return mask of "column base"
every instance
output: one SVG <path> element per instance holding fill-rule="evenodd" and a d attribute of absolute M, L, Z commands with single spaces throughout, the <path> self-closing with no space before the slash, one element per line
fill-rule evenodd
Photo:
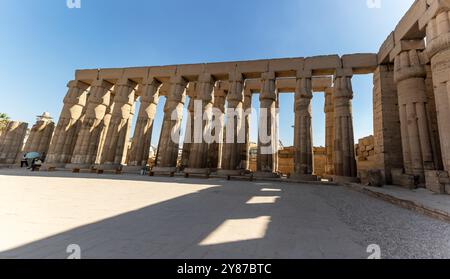
<path fill-rule="evenodd" d="M 262 178 L 279 178 L 281 177 L 280 174 L 273 172 L 254 172 L 253 174 L 252 172 L 252 177 L 257 178 L 255 179 Z"/>
<path fill-rule="evenodd" d="M 404 169 L 392 169 L 391 172 L 392 180 L 392 184 L 398 186 L 404 187 L 410 189 L 416 189 L 418 184 L 418 178 L 413 175 L 405 174 L 403 170 Z"/>
<path fill-rule="evenodd" d="M 54 171 L 58 170 L 65 169 L 66 165 L 67 164 L 61 163 L 44 163 L 41 168 L 42 171 Z"/>
<path fill-rule="evenodd" d="M 315 175 L 301 174 L 291 174 L 288 179 L 290 180 L 307 181 L 319 181 L 319 177 Z"/>
<path fill-rule="evenodd" d="M 150 176 L 159 175 L 169 175 L 170 177 L 174 177 L 176 172 L 177 172 L 177 168 L 175 167 L 153 167 L 149 173 Z"/>
<path fill-rule="evenodd" d="M 193 168 L 187 168 L 183 171 L 184 173 L 186 178 L 190 176 L 190 175 L 201 176 L 206 176 L 208 179 L 211 173 L 211 170 L 206 168 L 205 169 Z"/>
<path fill-rule="evenodd" d="M 432 170 L 430 171 L 425 171 L 426 187 L 429 190 L 435 193 L 442 194 L 450 194 L 450 180 L 449 173 L 445 171 L 440 171 Z"/>
<path fill-rule="evenodd" d="M 144 170 L 148 171 L 147 167 L 141 166 L 122 166 L 122 171 L 123 173 L 134 174 L 142 174 L 143 169 Z"/>
<path fill-rule="evenodd" d="M 83 170 L 90 170 L 88 171 L 93 172 L 95 170 L 91 164 L 76 164 L 70 163 L 65 165 L 65 169 L 68 169 L 73 171 L 71 172 L 77 173 L 81 172 Z"/>
<path fill-rule="evenodd" d="M 97 173 L 102 173 L 106 171 L 111 172 L 111 171 L 117 173 L 117 174 L 122 173 L 123 164 L 101 164 L 101 165 L 97 165 L 95 168 L 97 169 Z"/>
<path fill-rule="evenodd" d="M 228 170 L 221 169 L 217 170 L 217 176 L 220 177 L 224 177 L 228 179 L 229 181 L 231 178 L 232 177 L 242 177 L 245 173 L 245 171 L 243 170 Z"/>
<path fill-rule="evenodd" d="M 333 175 L 332 177 L 332 181 L 339 184 L 354 183 L 358 183 L 360 182 L 359 178 L 355 177 L 351 177 L 343 176 Z"/>

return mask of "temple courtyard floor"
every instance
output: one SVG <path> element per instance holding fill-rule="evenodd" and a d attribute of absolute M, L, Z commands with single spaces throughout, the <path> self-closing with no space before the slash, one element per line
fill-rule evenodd
<path fill-rule="evenodd" d="M 245 259 L 266 258 L 369 258 L 368 246 L 374 244 L 380 246 L 382 258 L 450 258 L 450 223 L 431 218 L 341 186 L 311 185 L 265 182 L 229 181 L 217 179 L 173 178 L 120 175 L 73 174 L 68 172 L 32 173 L 22 170 L 2 169 L 0 175 L 0 258 L 67 258 L 80 247 L 80 258 L 180 258 L 184 259 L 217 258 L 241 258 Z"/>

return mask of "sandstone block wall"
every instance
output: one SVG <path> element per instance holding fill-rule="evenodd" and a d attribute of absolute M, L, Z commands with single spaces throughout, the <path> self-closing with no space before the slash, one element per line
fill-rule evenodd
<path fill-rule="evenodd" d="M 313 151 L 314 155 L 314 172 L 313 174 L 317 176 L 324 177 L 326 173 L 327 151 L 326 153 L 326 147 L 314 147 Z"/>

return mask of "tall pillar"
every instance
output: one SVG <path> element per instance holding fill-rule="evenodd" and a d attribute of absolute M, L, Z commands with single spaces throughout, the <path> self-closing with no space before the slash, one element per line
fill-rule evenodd
<path fill-rule="evenodd" d="M 424 182 L 424 170 L 431 170 L 435 169 L 431 142 L 429 122 L 429 116 L 426 108 L 428 103 L 425 83 L 426 71 L 419 58 L 420 52 L 414 49 L 412 50 L 402 51 L 395 59 L 395 71 L 394 75 L 398 90 L 400 121 L 401 127 L 403 155 L 406 174 L 413 175 L 419 177 L 421 182 Z"/>
<path fill-rule="evenodd" d="M 91 168 L 96 161 L 100 138 L 102 130 L 102 122 L 108 107 L 110 105 L 112 84 L 104 80 L 96 80 L 91 86 L 90 95 L 87 101 L 87 106 L 86 110 L 75 146 L 71 163 L 66 166 L 67 168 L 78 169 L 82 169 Z"/>
<path fill-rule="evenodd" d="M 197 94 L 197 90 L 198 84 L 193 82 L 188 84 L 187 93 L 186 93 L 189 98 L 187 109 L 187 119 L 186 123 L 185 136 L 183 144 L 181 160 L 180 169 L 183 170 L 188 167 L 190 157 L 191 149 L 192 144 L 194 140 L 194 125 L 195 101 Z"/>
<path fill-rule="evenodd" d="M 325 104 L 324 108 L 325 116 L 325 127 L 326 125 L 325 134 L 326 161 L 325 172 L 328 175 L 334 175 L 334 164 L 333 160 L 334 148 L 334 106 L 333 97 L 334 87 L 329 87 L 325 89 Z"/>
<path fill-rule="evenodd" d="M 68 84 L 68 92 L 64 99 L 64 105 L 50 145 L 46 159 L 45 166 L 50 168 L 55 167 L 64 167 L 71 160 L 78 136 L 78 132 L 80 128 L 81 124 L 80 120 L 85 111 L 87 96 L 87 90 L 89 85 L 80 81 L 70 81 Z"/>
<path fill-rule="evenodd" d="M 356 177 L 357 175 L 356 161 L 355 156 L 352 111 L 352 106 L 351 101 L 353 97 L 353 93 L 351 81 L 351 75 L 348 73 L 339 73 L 339 70 L 335 78 L 333 98 L 334 104 L 334 152 L 333 156 L 334 168 L 334 174 L 336 178 L 343 177 Z"/>
<path fill-rule="evenodd" d="M 225 104 L 227 92 L 224 88 L 224 81 L 219 81 L 215 83 L 214 92 L 214 112 L 212 121 L 215 123 L 212 134 L 215 138 L 214 142 L 210 145 L 209 152 L 209 159 L 208 159 L 210 166 L 209 166 L 212 171 L 217 171 L 221 166 L 222 158 L 222 154 L 224 135 L 225 122 L 224 118 L 225 112 Z"/>
<path fill-rule="evenodd" d="M 135 100 L 135 93 L 136 83 L 127 79 L 122 79 L 115 85 L 114 94 L 114 107 L 111 114 L 111 119 L 107 129 L 106 136 L 101 156 L 101 159 L 99 169 L 105 170 L 106 169 L 121 169 L 126 145 L 128 140 L 127 136 L 129 135 L 130 123 L 132 120 L 132 111 Z"/>
<path fill-rule="evenodd" d="M 208 152 L 209 142 L 205 142 L 205 137 L 210 131 L 212 116 L 212 111 L 214 100 L 214 80 L 211 74 L 205 73 L 199 76 L 197 93 L 194 106 L 195 107 L 194 118 L 192 119 L 194 123 L 193 137 L 193 141 L 190 147 L 190 152 L 189 156 L 188 169 L 185 170 L 185 173 L 200 174 L 208 174 L 211 172 L 208 168 Z"/>
<path fill-rule="evenodd" d="M 312 176 L 313 172 L 313 150 L 312 127 L 312 108 L 311 101 L 313 97 L 311 77 L 298 77 L 295 95 L 295 117 L 294 146 L 295 144 L 294 168 L 295 176 Z"/>
<path fill-rule="evenodd" d="M 444 3 L 438 3 L 443 6 L 436 10 L 436 14 L 431 16 L 431 20 L 425 22 L 426 26 L 426 40 L 427 38 L 426 53 L 431 61 L 431 67 L 433 79 L 436 108 L 442 157 L 443 165 L 448 177 L 448 172 L 450 172 L 450 84 L 450 55 L 450 8 L 448 4 Z"/>
<path fill-rule="evenodd" d="M 51 139 L 54 131 L 55 125 L 51 118 L 49 113 L 45 112 L 42 116 L 38 116 L 36 124 L 32 128 L 23 150 L 23 153 L 33 152 L 37 152 L 44 156 L 48 155 L 47 154 Z"/>
<path fill-rule="evenodd" d="M 373 110 L 374 132 L 374 147 L 376 168 L 382 171 L 384 175 L 386 184 L 390 185 L 393 184 L 392 174 L 394 169 L 401 170 L 404 168 L 403 163 L 403 159 L 401 135 L 398 101 L 397 85 L 394 80 L 394 68 L 393 64 L 387 64 L 385 65 L 379 65 L 375 71 L 373 77 Z"/>
<path fill-rule="evenodd" d="M 238 140 L 245 142 L 244 136 L 242 133 L 244 128 L 242 119 L 243 111 L 244 94 L 243 89 L 243 82 L 244 82 L 242 74 L 238 73 L 232 73 L 229 79 L 230 86 L 227 98 L 228 104 L 226 116 L 227 120 L 224 144 L 223 147 L 221 168 L 219 173 L 228 175 L 233 174 L 238 174 L 242 173 L 241 152 L 242 150 Z"/>
<path fill-rule="evenodd" d="M 9 122 L 0 139 L 0 164 L 4 164 L 9 165 L 15 164 L 19 154 L 24 144 L 24 140 L 27 132 L 28 124 L 26 123 L 13 121 Z"/>
<path fill-rule="evenodd" d="M 152 171 L 156 173 L 168 173 L 172 175 L 176 170 L 179 150 L 179 142 L 180 130 L 184 105 L 186 97 L 186 90 L 187 82 L 182 76 L 175 76 L 170 79 L 171 88 L 168 94 L 164 110 L 164 116 L 163 125 L 161 133 L 160 145 L 158 147 L 158 152 L 157 165 Z"/>
<path fill-rule="evenodd" d="M 149 153 L 151 146 L 153 128 L 156 111 L 159 100 L 159 90 L 161 83 L 152 77 L 149 80 L 144 82 L 140 87 L 139 93 L 140 95 L 140 106 L 134 134 L 131 146 L 131 149 L 128 156 L 128 167 L 146 167 L 149 157 Z"/>
<path fill-rule="evenodd" d="M 244 93 L 243 114 L 244 121 L 245 137 L 245 142 L 241 144 L 242 148 L 241 155 L 242 168 L 247 171 L 249 170 L 250 166 L 250 129 L 252 102 L 252 92 L 249 90 L 244 89 Z M 245 88 L 245 83 L 244 86 Z"/>
<path fill-rule="evenodd" d="M 277 167 L 276 167 L 278 152 L 278 147 L 276 125 L 276 119 L 277 97 L 275 73 L 273 72 L 269 72 L 267 73 L 263 73 L 261 77 L 260 110 L 260 123 L 259 125 L 257 169 L 258 174 L 261 173 L 266 173 L 272 175 L 276 175 Z"/>

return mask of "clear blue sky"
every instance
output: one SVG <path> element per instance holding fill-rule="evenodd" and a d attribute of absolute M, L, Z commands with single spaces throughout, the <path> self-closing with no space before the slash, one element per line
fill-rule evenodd
<path fill-rule="evenodd" d="M 37 114 L 48 111 L 58 119 L 66 89 L 66 82 L 73 79 L 75 69 L 92 68 L 142 66 L 287 57 L 297 57 L 330 54 L 343 54 L 361 52 L 377 52 L 381 44 L 414 0 L 381 0 L 381 9 L 369 9 L 366 0 L 271 0 L 81 0 L 82 9 L 67 9 L 66 0 L 0 0 L 0 111 L 9 114 L 13 119 L 33 123 Z M 355 139 L 370 135 L 372 131 L 372 76 L 356 76 L 353 80 L 355 95 L 353 106 L 354 113 Z M 289 94 L 281 97 L 280 137 L 285 145 L 291 145 L 293 136 L 293 96 Z M 323 94 L 317 94 L 313 100 L 314 130 L 314 142 L 316 146 L 324 144 Z M 256 127 L 252 131 L 252 139 L 256 140 Z M 159 130 L 160 120 L 159 116 L 155 133 Z M 255 98 L 254 106 L 259 106 Z"/>

